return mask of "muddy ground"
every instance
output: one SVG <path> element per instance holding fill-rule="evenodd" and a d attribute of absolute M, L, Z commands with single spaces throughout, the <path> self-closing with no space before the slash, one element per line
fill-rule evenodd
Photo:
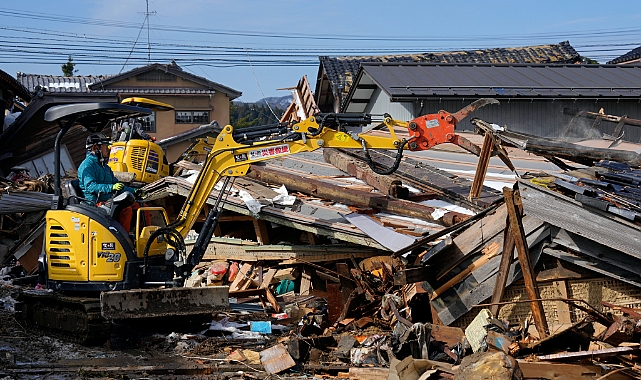
<path fill-rule="evenodd" d="M 275 343 L 276 337 L 251 342 L 226 338 L 219 333 L 208 331 L 208 325 L 189 326 L 175 329 L 173 333 L 170 325 L 160 329 L 115 325 L 108 340 L 100 345 L 84 346 L 46 335 L 25 325 L 23 321 L 17 320 L 13 311 L 13 297 L 18 289 L 6 283 L 0 286 L 0 379 L 202 379 L 262 379 L 271 377 L 259 366 L 225 360 L 228 354 L 236 348 L 248 348 L 259 352 Z M 240 320 L 256 317 L 251 315 L 236 316 Z"/>

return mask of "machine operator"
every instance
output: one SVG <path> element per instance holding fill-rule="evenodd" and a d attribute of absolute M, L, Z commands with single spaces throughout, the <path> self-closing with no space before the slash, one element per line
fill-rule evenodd
<path fill-rule="evenodd" d="M 125 191 L 129 191 L 133 194 L 138 194 L 136 189 L 125 185 L 117 180 L 110 167 L 107 165 L 110 151 L 110 141 L 103 133 L 92 133 L 87 138 L 86 143 L 87 153 L 86 157 L 78 169 L 78 175 L 80 186 L 85 198 L 92 204 L 99 206 L 113 196 Z M 134 202 L 131 206 L 125 207 L 121 210 L 118 217 L 118 221 L 125 229 L 129 234 L 131 227 L 131 223 L 133 215 L 140 206 L 138 203 Z"/>

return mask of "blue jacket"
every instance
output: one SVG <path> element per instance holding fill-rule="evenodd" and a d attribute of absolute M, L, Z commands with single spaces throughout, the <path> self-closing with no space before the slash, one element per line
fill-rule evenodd
<path fill-rule="evenodd" d="M 78 176 L 81 190 L 83 191 L 84 197 L 92 203 L 103 202 L 111 198 L 113 194 L 112 185 L 120 181 L 114 175 L 112 170 L 106 163 L 102 164 L 96 155 L 92 153 L 88 153 L 85 159 L 81 164 L 78 170 Z M 128 191 L 134 193 L 135 189 L 131 187 L 125 186 L 125 188 L 119 192 Z"/>

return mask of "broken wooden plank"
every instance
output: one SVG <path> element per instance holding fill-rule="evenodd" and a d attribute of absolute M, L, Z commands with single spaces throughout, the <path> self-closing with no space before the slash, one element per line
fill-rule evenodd
<path fill-rule="evenodd" d="M 431 301 L 439 296 L 444 292 L 459 282 L 466 277 L 476 269 L 486 264 L 494 257 L 498 254 L 499 246 L 497 242 L 493 242 L 489 245 L 483 249 L 481 258 L 476 260 L 466 268 L 457 274 L 449 280 L 434 291 L 431 296 Z"/>
<path fill-rule="evenodd" d="M 538 360 L 578 360 L 584 358 L 599 357 L 616 356 L 627 353 L 631 353 L 639 351 L 639 345 L 634 346 L 628 346 L 608 348 L 606 349 L 569 352 L 538 356 L 537 357 Z"/>
<path fill-rule="evenodd" d="M 291 191 L 298 191 L 307 194 L 351 205 L 362 207 L 367 207 L 403 216 L 411 217 L 427 221 L 435 221 L 432 215 L 436 208 L 414 202 L 397 199 L 382 194 L 352 189 L 309 178 L 302 177 L 296 174 L 272 167 L 252 165 L 248 176 L 268 183 L 284 185 Z M 469 215 L 449 211 L 448 214 L 457 216 L 459 221 L 467 219 Z"/>
<path fill-rule="evenodd" d="M 540 300 L 540 295 L 528 246 L 526 239 L 526 235 L 523 226 L 521 212 L 516 204 L 520 203 L 520 197 L 519 192 L 508 188 L 504 188 L 504 198 L 506 203 L 508 214 L 508 218 L 514 239 L 525 284 L 527 294 L 530 300 Z M 547 322 L 541 300 L 529 303 L 540 340 L 544 338 L 549 334 Z"/>
<path fill-rule="evenodd" d="M 232 292 L 247 289 L 247 288 L 251 282 L 249 275 L 252 271 L 253 265 L 248 263 L 244 263 L 236 275 L 230 286 L 229 291 Z"/>
<path fill-rule="evenodd" d="M 351 367 L 349 370 L 349 380 L 376 380 L 387 379 L 389 372 L 389 368 L 368 368 Z"/>
<path fill-rule="evenodd" d="M 476 170 L 471 189 L 470 190 L 469 199 L 471 200 L 479 197 L 482 190 L 483 185 L 487 172 L 491 155 L 493 151 L 494 143 L 494 139 L 491 134 L 486 132 L 484 138 L 483 144 L 481 148 L 481 153 L 479 157 Z"/>
<path fill-rule="evenodd" d="M 523 377 L 527 379 L 569 380 L 585 380 L 590 379 L 594 380 L 606 375 L 608 380 L 630 380 L 629 376 L 623 373 L 618 373 L 608 374 L 609 372 L 600 366 L 585 364 L 572 364 L 541 362 L 535 362 L 518 359 L 519 367 L 523 373 Z"/>
<path fill-rule="evenodd" d="M 307 266 L 303 266 L 301 277 L 300 290 L 299 294 L 302 295 L 309 295 L 312 285 L 312 281 L 313 269 Z"/>

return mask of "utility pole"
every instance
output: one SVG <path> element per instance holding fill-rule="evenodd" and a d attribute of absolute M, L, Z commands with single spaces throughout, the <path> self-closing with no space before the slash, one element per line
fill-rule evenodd
<path fill-rule="evenodd" d="M 150 56 L 151 52 L 150 41 L 150 29 L 149 16 L 153 14 L 155 16 L 156 12 L 157 11 L 149 12 L 149 0 L 146 0 L 146 5 L 145 20 L 147 24 L 148 40 L 148 66 L 150 63 Z"/>

